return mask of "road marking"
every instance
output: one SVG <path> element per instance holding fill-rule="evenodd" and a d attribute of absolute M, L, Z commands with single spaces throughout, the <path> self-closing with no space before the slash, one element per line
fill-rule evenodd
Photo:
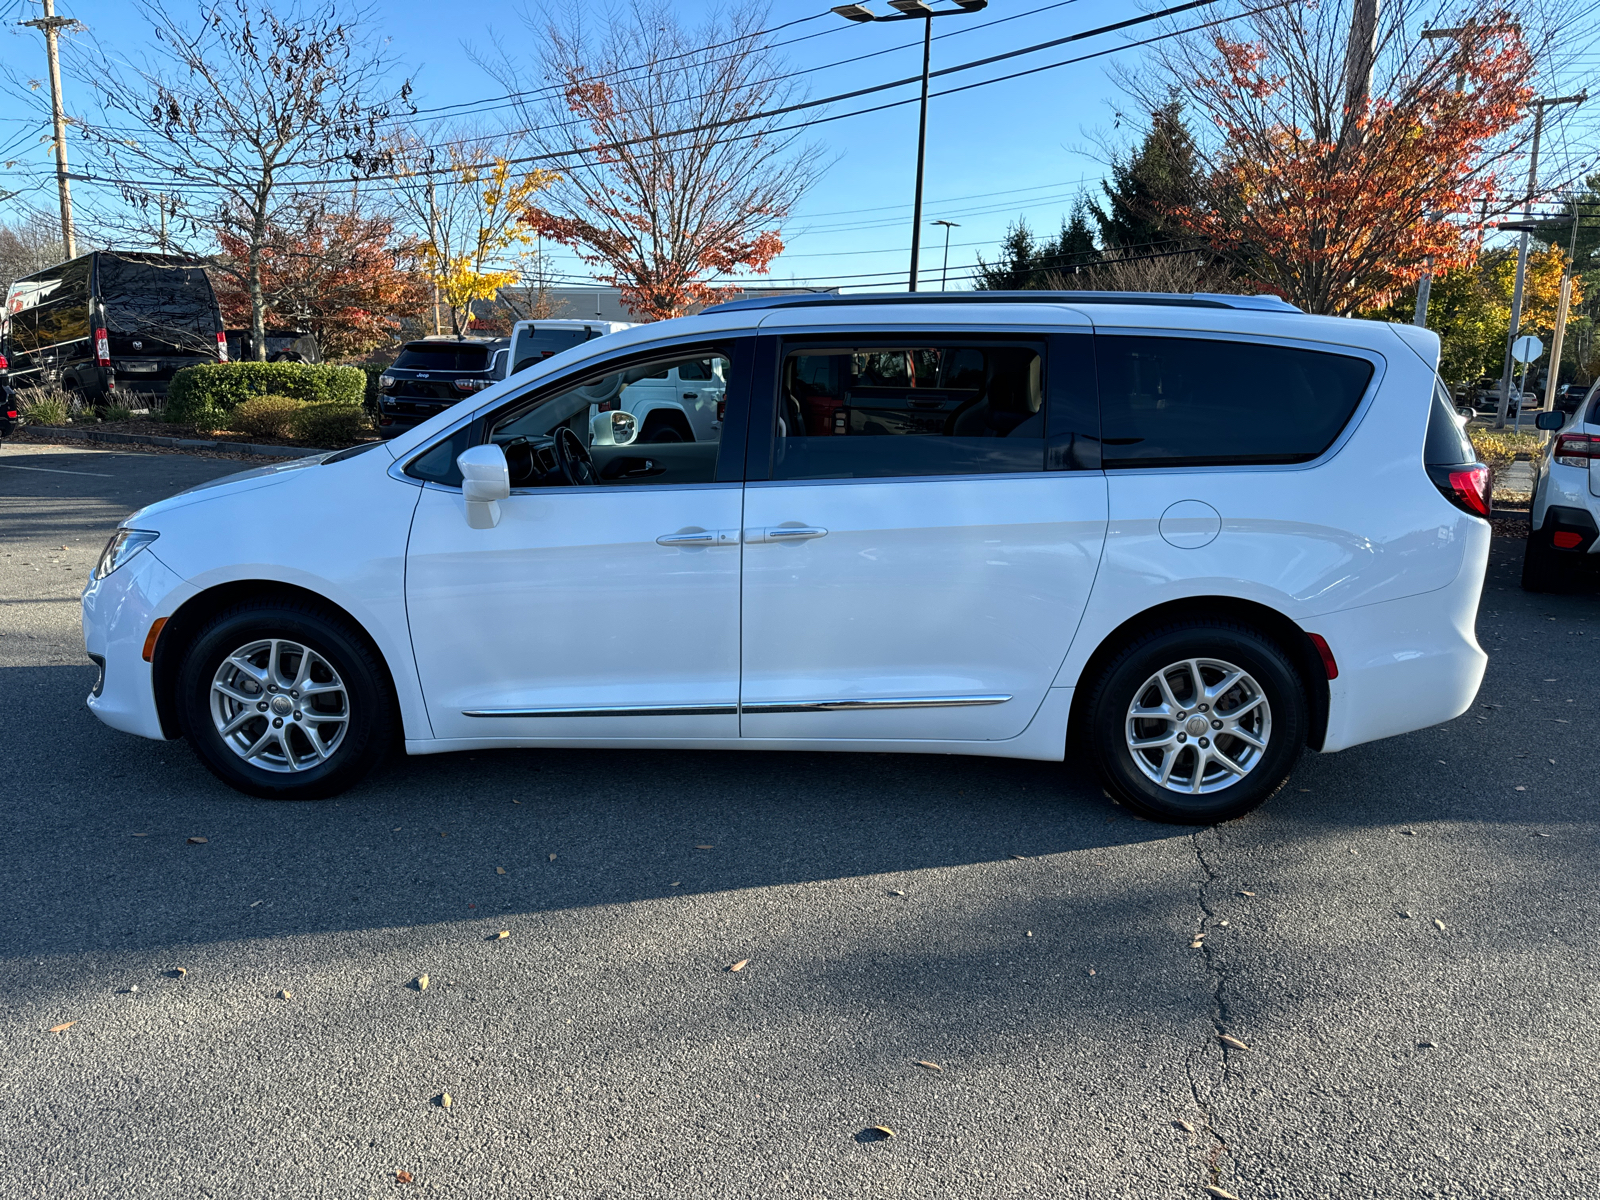
<path fill-rule="evenodd" d="M 17 464 L 0 462 L 0 467 L 6 467 L 28 471 L 108 478 L 116 477 L 110 474 L 21 466 Z"/>

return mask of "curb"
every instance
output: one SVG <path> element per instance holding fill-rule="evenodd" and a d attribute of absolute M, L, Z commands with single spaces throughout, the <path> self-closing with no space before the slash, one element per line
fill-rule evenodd
<path fill-rule="evenodd" d="M 248 454 L 262 457 L 301 458 L 332 452 L 324 449 L 279 446 L 130 434 L 63 427 L 23 425 L 21 430 L 65 438 L 107 443 L 148 445 L 179 449 L 196 449 Z"/>

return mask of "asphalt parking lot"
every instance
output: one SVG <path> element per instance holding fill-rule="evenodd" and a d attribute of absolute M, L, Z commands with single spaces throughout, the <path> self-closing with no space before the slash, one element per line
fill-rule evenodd
<path fill-rule="evenodd" d="M 396 761 L 335 802 L 274 804 L 227 791 L 180 744 L 146 742 L 102 727 L 82 704 L 95 672 L 83 655 L 76 596 L 112 525 L 137 505 L 245 465 L 221 460 L 8 443 L 0 453 L 0 1049 L 0 1196 L 363 1197 L 402 1188 L 435 1195 L 546 1197 L 1204 1197 L 1208 1185 L 1242 1198 L 1593 1197 L 1599 1177 L 1595 737 L 1600 653 L 1595 594 L 1531 597 L 1517 587 L 1521 545 L 1496 541 L 1478 633 L 1492 660 L 1477 706 L 1449 725 L 1303 762 L 1288 789 L 1253 817 L 1199 833 L 1132 820 L 1072 765 L 936 757 L 517 751 Z"/>

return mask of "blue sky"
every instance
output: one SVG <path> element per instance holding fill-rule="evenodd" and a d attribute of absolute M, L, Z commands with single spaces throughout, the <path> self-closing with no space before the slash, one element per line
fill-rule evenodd
<path fill-rule="evenodd" d="M 1137 67 L 1143 50 L 1129 47 L 1116 54 L 931 101 L 924 221 L 955 220 L 949 257 L 951 287 L 967 286 L 976 252 L 991 256 L 1011 220 L 1024 216 L 1038 233 L 1054 232 L 1080 188 L 1094 188 L 1105 173 L 1103 146 L 1124 144 L 1138 133 L 1138 106 L 1115 84 L 1108 69 Z M 913 104 L 821 125 L 813 132 L 831 166 L 783 229 L 787 250 L 774 264 L 768 280 L 904 287 L 909 253 L 917 111 Z M 514 4 L 447 8 L 417 0 L 380 0 L 372 9 L 373 26 L 385 36 L 398 74 L 415 78 L 418 104 L 426 107 L 492 98 L 502 89 L 475 64 L 472 51 L 493 57 L 500 47 L 525 60 L 536 50 Z M 780 39 L 817 34 L 781 51 L 792 68 L 817 68 L 806 83 L 813 98 L 918 73 L 922 22 L 856 25 L 829 14 L 776 35 Z M 993 0 L 984 12 L 935 20 L 934 69 L 1126 19 L 1142 10 L 1128 0 Z M 22 199 L 50 211 L 55 195 L 45 176 L 48 158 L 35 114 L 14 99 L 0 97 L 0 160 L 21 157 L 29 174 L 0 173 L 0 191 L 27 187 Z M 148 44 L 148 30 L 131 5 L 59 0 L 58 11 L 86 23 L 86 37 L 114 50 Z M 17 70 L 44 78 L 40 35 L 13 23 L 39 14 L 36 0 L 0 0 L 0 57 Z M 1119 46 L 1156 30 L 1147 26 L 979 70 L 950 82 L 960 83 Z M 924 225 L 922 286 L 937 287 L 943 258 L 943 229 Z M 808 0 L 780 0 L 768 7 L 768 26 L 825 13 L 829 4 Z M 696 25 L 710 6 L 701 0 L 685 0 L 672 6 L 686 24 Z M 585 273 L 571 254 L 556 252 L 556 269 L 574 276 Z M 863 63 L 828 67 L 840 59 L 884 49 L 892 51 Z M 914 86 L 872 100 L 915 98 Z M 875 11 L 888 13 L 887 0 L 873 0 Z"/>

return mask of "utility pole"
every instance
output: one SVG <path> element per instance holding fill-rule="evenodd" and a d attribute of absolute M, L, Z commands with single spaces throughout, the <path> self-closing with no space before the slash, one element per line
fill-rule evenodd
<path fill-rule="evenodd" d="M 941 292 L 947 291 L 948 265 L 948 257 L 950 230 L 959 227 L 959 223 L 941 219 L 929 223 L 936 226 L 943 226 L 945 230 L 943 267 L 941 279 Z"/>
<path fill-rule="evenodd" d="M 1543 411 L 1550 411 L 1553 407 L 1554 396 L 1559 384 L 1560 366 L 1566 328 L 1569 319 L 1575 261 L 1576 242 L 1580 217 L 1578 202 L 1574 199 L 1572 203 L 1572 228 L 1567 262 L 1561 282 L 1557 316 L 1553 332 L 1550 364 L 1544 400 L 1542 407 Z"/>
<path fill-rule="evenodd" d="M 1520 323 L 1530 237 L 1530 232 L 1526 225 L 1532 218 L 1532 203 L 1537 190 L 1537 165 L 1545 108 L 1568 104 L 1580 104 L 1586 100 L 1587 92 L 1571 96 L 1535 99 L 1531 103 L 1535 113 L 1535 124 L 1530 153 L 1529 181 L 1524 206 L 1524 227 L 1520 236 L 1509 329 L 1503 363 L 1500 398 L 1495 425 L 1495 429 L 1504 429 L 1507 416 L 1513 372 L 1512 346 L 1518 335 Z M 1518 410 L 1520 415 L 1521 398 L 1519 393 Z"/>
<path fill-rule="evenodd" d="M 61 28 L 76 26 L 77 21 L 54 15 L 54 0 L 42 0 L 44 17 L 21 24 L 39 29 L 45 34 L 52 102 L 53 136 L 63 238 L 66 259 L 76 258 L 74 226 L 67 170 L 65 139 L 65 122 L 59 66 L 58 37 Z"/>
<path fill-rule="evenodd" d="M 1470 47 L 1470 42 L 1476 27 L 1476 21 L 1473 17 L 1460 27 L 1441 29 L 1423 29 L 1421 36 L 1424 40 L 1435 40 L 1451 38 L 1459 40 L 1458 53 L 1460 64 L 1457 71 L 1455 89 L 1458 95 L 1464 91 L 1466 55 Z M 1430 300 L 1433 259 L 1428 256 L 1423 274 L 1419 278 L 1413 325 L 1426 328 L 1427 314 Z M 1422 215 L 1425 221 L 1428 215 L 1425 210 Z"/>

